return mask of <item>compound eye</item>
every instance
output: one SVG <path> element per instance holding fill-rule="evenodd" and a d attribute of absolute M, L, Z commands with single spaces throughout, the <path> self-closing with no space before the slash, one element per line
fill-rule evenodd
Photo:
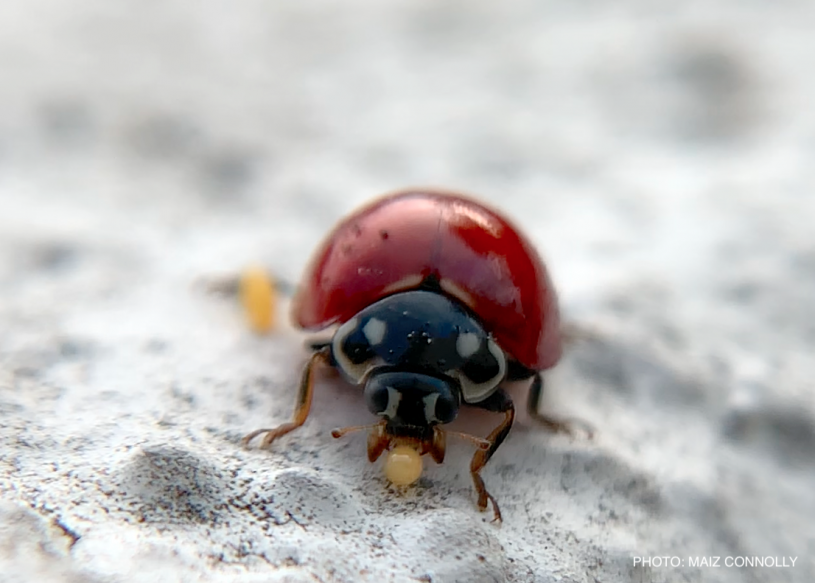
<path fill-rule="evenodd" d="M 426 411 L 426 416 L 429 421 L 434 421 L 443 424 L 450 423 L 456 418 L 459 405 L 458 400 L 454 393 L 445 394 L 441 393 L 434 393 L 424 398 L 429 399 L 436 396 L 433 403 L 426 403 L 426 409 L 432 407 L 431 411 Z"/>
<path fill-rule="evenodd" d="M 490 337 L 479 343 L 478 347 L 469 354 L 456 375 L 460 383 L 464 400 L 469 403 L 476 403 L 484 400 L 493 393 L 506 374 L 506 358 L 502 350 Z"/>
<path fill-rule="evenodd" d="M 398 408 L 402 395 L 397 389 L 383 382 L 383 377 L 380 375 L 373 375 L 365 385 L 364 396 L 366 404 L 370 412 L 390 419 L 396 417 Z"/>

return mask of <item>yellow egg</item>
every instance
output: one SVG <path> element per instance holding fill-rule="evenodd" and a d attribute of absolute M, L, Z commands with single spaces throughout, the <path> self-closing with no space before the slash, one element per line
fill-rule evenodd
<path fill-rule="evenodd" d="M 386 476 L 393 484 L 402 486 L 411 484 L 418 480 L 422 473 L 423 467 L 422 458 L 416 450 L 408 446 L 397 446 L 388 453 L 385 463 L 384 470 Z"/>
<path fill-rule="evenodd" d="M 261 268 L 253 267 L 245 270 L 241 275 L 239 288 L 240 300 L 245 312 L 249 325 L 254 331 L 262 333 L 267 332 L 274 326 L 277 294 L 273 280 L 267 271 Z"/>

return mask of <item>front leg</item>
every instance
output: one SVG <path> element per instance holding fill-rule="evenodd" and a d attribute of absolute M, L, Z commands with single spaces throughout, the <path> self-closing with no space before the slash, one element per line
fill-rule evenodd
<path fill-rule="evenodd" d="M 242 443 L 245 447 L 258 435 L 265 434 L 260 444 L 260 448 L 268 448 L 274 440 L 290 432 L 304 424 L 309 414 L 313 398 L 314 380 L 314 373 L 317 365 L 330 365 L 330 347 L 324 347 L 312 355 L 302 374 L 292 421 L 273 428 L 265 428 L 251 432 L 242 439 Z"/>
<path fill-rule="evenodd" d="M 472 459 L 470 469 L 475 488 L 478 494 L 478 508 L 482 511 L 486 509 L 488 500 L 492 502 L 494 513 L 494 521 L 501 521 L 502 517 L 499 507 L 494 497 L 488 492 L 480 475 L 482 469 L 505 439 L 511 428 L 515 415 L 514 404 L 505 391 L 499 389 L 485 400 L 472 405 L 489 411 L 503 413 L 505 418 L 494 429 L 486 439 L 490 444 L 486 450 L 478 449 Z"/>

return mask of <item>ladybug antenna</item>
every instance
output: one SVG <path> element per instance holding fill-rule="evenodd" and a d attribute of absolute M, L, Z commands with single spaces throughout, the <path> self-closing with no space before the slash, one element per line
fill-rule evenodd
<path fill-rule="evenodd" d="M 448 435 L 467 441 L 474 445 L 479 449 L 483 450 L 487 450 L 491 447 L 492 443 L 491 441 L 469 434 L 455 431 L 445 430 L 444 432 Z"/>
<path fill-rule="evenodd" d="M 375 428 L 382 423 L 380 421 L 379 423 L 366 425 L 350 426 L 342 428 L 336 428 L 331 431 L 332 437 L 336 438 L 340 438 L 348 434 L 366 430 Z"/>

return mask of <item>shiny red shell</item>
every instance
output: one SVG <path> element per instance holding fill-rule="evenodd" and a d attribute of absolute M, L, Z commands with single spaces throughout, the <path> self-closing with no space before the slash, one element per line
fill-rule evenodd
<path fill-rule="evenodd" d="M 542 370 L 553 366 L 561 356 L 561 344 L 557 296 L 543 262 L 530 242 L 505 217 L 473 200 L 459 194 L 417 190 L 400 192 L 378 199 L 342 220 L 317 251 L 305 273 L 293 306 L 293 321 L 302 328 L 312 330 L 347 321 L 362 309 L 388 295 L 417 288 L 426 277 L 435 276 L 444 291 L 469 307 L 508 355 L 530 369 Z"/>

